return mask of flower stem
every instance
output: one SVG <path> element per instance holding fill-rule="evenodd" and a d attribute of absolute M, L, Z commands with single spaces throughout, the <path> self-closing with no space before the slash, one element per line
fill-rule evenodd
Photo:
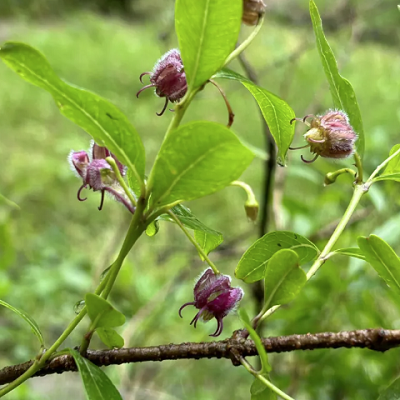
<path fill-rule="evenodd" d="M 234 181 L 232 182 L 231 182 L 230 186 L 237 186 L 242 188 L 246 193 L 248 198 L 248 202 L 252 204 L 258 204 L 254 193 L 250 185 L 246 184 L 245 182 L 239 181 Z"/>
<path fill-rule="evenodd" d="M 362 184 L 363 182 L 363 171 L 361 158 L 357 152 L 354 154 L 355 164 L 358 172 L 357 174 L 357 178 L 356 183 L 358 184 Z"/>
<path fill-rule="evenodd" d="M 215 264 L 211 261 L 207 255 L 201 247 L 192 236 L 181 222 L 174 213 L 170 210 L 167 212 L 170 216 L 181 229 L 198 251 L 204 259 L 209 265 L 213 270 L 216 275 L 220 273 Z"/>

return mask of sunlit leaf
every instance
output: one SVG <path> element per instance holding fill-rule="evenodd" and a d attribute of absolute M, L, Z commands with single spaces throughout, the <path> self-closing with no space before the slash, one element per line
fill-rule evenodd
<path fill-rule="evenodd" d="M 358 139 L 356 143 L 358 153 L 362 156 L 364 152 L 365 144 L 363 125 L 359 107 L 354 90 L 349 81 L 340 75 L 336 59 L 330 46 L 324 34 L 322 23 L 317 7 L 313 0 L 310 0 L 310 13 L 316 39 L 317 46 L 325 73 L 328 81 L 335 108 L 345 111 L 348 114 L 351 124 L 358 135 Z"/>
<path fill-rule="evenodd" d="M 125 323 L 125 316 L 114 308 L 108 301 L 95 294 L 88 293 L 85 297 L 85 302 L 88 314 L 95 328 L 102 327 L 106 328 L 110 328 L 120 326 Z"/>
<path fill-rule="evenodd" d="M 235 276 L 249 283 L 263 279 L 268 262 L 273 255 L 280 250 L 285 249 L 292 249 L 299 255 L 299 266 L 312 261 L 318 256 L 319 252 L 318 248 L 310 241 L 304 237 L 293 232 L 281 231 L 277 231 L 266 234 L 255 242 L 244 254 L 235 270 Z"/>
<path fill-rule="evenodd" d="M 399 155 L 395 156 L 387 165 L 382 174 L 374 179 L 374 181 L 391 180 L 395 181 L 400 182 L 400 153 Z M 389 154 L 391 157 L 394 153 L 400 149 L 400 144 L 396 144 L 398 145 L 393 146 Z"/>
<path fill-rule="evenodd" d="M 234 50 L 238 37 L 241 24 L 242 10 L 242 0 L 177 0 L 175 11 L 175 25 L 181 53 L 189 88 L 194 89 L 202 85 L 217 71 L 222 67 L 229 54 Z"/>
<path fill-rule="evenodd" d="M 216 248 L 223 242 L 223 238 L 222 235 L 212 235 L 201 230 L 195 230 L 194 234 L 196 242 L 200 245 L 207 255 Z M 200 253 L 200 257 L 203 259 L 202 255 Z"/>
<path fill-rule="evenodd" d="M 125 115 L 115 106 L 106 100 L 91 92 L 69 85 L 58 77 L 44 56 L 35 49 L 23 43 L 7 42 L 0 49 L 0 56 L 7 65 L 25 80 L 49 92 L 53 97 L 61 113 L 89 133 L 99 145 L 107 146 L 119 159 L 123 163 L 129 167 L 134 173 L 136 181 L 140 182 L 144 179 L 145 159 L 144 147 L 138 134 Z"/>
<path fill-rule="evenodd" d="M 1 305 L 7 308 L 15 313 L 27 322 L 30 326 L 34 334 L 35 334 L 39 341 L 42 346 L 44 346 L 44 342 L 42 334 L 38 325 L 32 318 L 27 315 L 21 310 L 13 306 L 2 300 L 0 300 L 0 305 Z"/>
<path fill-rule="evenodd" d="M 380 393 L 380 395 L 377 400 L 400 400 L 400 378 L 398 378 L 388 387 Z"/>
<path fill-rule="evenodd" d="M 249 91 L 253 96 L 257 102 L 273 137 L 278 147 L 278 161 L 281 165 L 285 165 L 285 157 L 294 135 L 294 125 L 289 122 L 295 117 L 295 113 L 287 103 L 272 93 L 256 85 L 248 79 L 237 73 L 228 69 L 223 69 L 215 74 L 213 78 L 222 78 L 240 81 Z"/>
<path fill-rule="evenodd" d="M 234 180 L 238 179 L 254 158 L 252 152 L 243 145 L 231 130 L 222 125 L 211 122 L 193 122 L 172 131 L 163 144 L 156 159 L 153 169 L 149 178 L 149 186 L 151 190 L 151 205 L 158 207 L 178 201 L 192 200 L 215 192 L 227 186 Z"/>
<path fill-rule="evenodd" d="M 73 357 L 77 366 L 84 385 L 87 400 L 123 400 L 118 391 L 106 374 L 97 366 L 82 356 L 76 351 L 72 349 L 68 350 Z"/>
<path fill-rule="evenodd" d="M 98 328 L 97 327 L 96 331 L 99 337 L 104 344 L 110 348 L 122 348 L 124 345 L 124 340 L 114 329 Z"/>
<path fill-rule="evenodd" d="M 146 234 L 147 236 L 152 237 L 156 235 L 158 233 L 159 229 L 159 224 L 157 220 L 155 220 L 148 225 L 146 229 Z"/>

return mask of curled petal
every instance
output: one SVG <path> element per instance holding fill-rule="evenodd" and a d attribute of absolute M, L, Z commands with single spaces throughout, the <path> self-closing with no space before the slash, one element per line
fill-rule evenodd
<path fill-rule="evenodd" d="M 166 109 L 168 104 L 168 99 L 167 97 L 163 108 L 161 112 L 159 113 L 155 113 L 159 116 L 162 116 Z"/>
<path fill-rule="evenodd" d="M 221 318 L 217 318 L 217 328 L 215 332 L 209 336 L 213 337 L 217 337 L 218 336 L 222 333 L 223 327 L 223 319 Z"/>
<path fill-rule="evenodd" d="M 297 147 L 289 147 L 289 150 L 295 150 L 302 149 L 310 146 L 308 144 L 303 146 Z"/>
<path fill-rule="evenodd" d="M 180 317 L 183 318 L 181 313 L 183 309 L 187 306 L 192 305 L 194 306 L 195 304 L 195 302 L 189 302 L 184 304 L 183 304 L 180 308 L 178 312 Z"/>
<path fill-rule="evenodd" d="M 141 74 L 139 78 L 141 83 L 143 83 L 142 78 L 144 78 L 142 77 L 146 75 L 150 75 L 153 73 L 149 72 L 145 72 Z"/>
<path fill-rule="evenodd" d="M 103 209 L 102 208 L 104 203 L 104 196 L 105 190 L 102 190 L 101 193 L 101 199 L 100 206 L 98 208 L 99 211 Z"/>
<path fill-rule="evenodd" d="M 311 160 L 305 160 L 302 154 L 301 157 L 302 161 L 308 164 L 312 163 L 317 159 L 319 155 L 318 154 Z"/>
<path fill-rule="evenodd" d="M 137 92 L 136 97 L 138 98 L 141 92 L 149 88 L 157 86 L 153 83 L 145 86 Z"/>
<path fill-rule="evenodd" d="M 88 186 L 85 184 L 83 184 L 79 189 L 77 193 L 77 197 L 79 201 L 84 201 L 88 199 L 86 198 L 82 199 L 80 196 L 82 189 L 86 188 Z"/>

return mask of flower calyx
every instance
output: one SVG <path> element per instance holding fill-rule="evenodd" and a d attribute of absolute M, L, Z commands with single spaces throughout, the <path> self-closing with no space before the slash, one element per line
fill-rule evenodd
<path fill-rule="evenodd" d="M 266 9 L 266 5 L 264 4 L 263 0 L 243 0 L 243 8 L 242 21 L 244 24 L 254 26 L 258 24 L 260 17 L 264 14 Z"/>

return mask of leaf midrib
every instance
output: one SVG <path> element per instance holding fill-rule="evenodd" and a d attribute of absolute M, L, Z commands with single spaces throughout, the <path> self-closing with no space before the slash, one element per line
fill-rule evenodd
<path fill-rule="evenodd" d="M 372 245 L 371 243 L 371 249 L 376 257 L 377 257 L 378 261 L 385 267 L 385 269 L 392 278 L 395 283 L 397 286 L 400 291 L 400 284 L 395 277 L 392 272 L 388 267 L 381 257 L 380 256 L 376 251 Z"/>

